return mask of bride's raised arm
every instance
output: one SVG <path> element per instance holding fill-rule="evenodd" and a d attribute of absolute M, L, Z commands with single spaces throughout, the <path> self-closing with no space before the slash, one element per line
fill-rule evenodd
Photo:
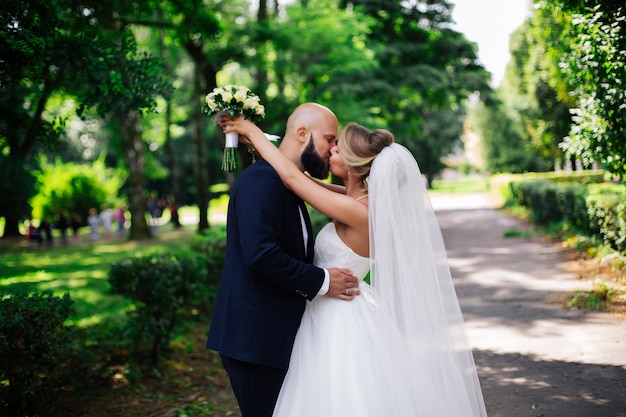
<path fill-rule="evenodd" d="M 320 184 L 314 181 L 302 171 L 274 145 L 266 137 L 262 130 L 252 122 L 240 116 L 233 120 L 224 122 L 224 132 L 236 132 L 248 138 L 255 149 L 277 172 L 286 186 L 317 210 L 329 217 L 352 227 L 367 226 L 367 207 L 345 194 L 345 188 L 341 186 L 328 187 L 328 184 Z"/>

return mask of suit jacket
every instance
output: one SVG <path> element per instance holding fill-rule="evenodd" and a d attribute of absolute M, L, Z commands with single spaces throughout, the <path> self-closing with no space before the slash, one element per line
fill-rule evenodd
<path fill-rule="evenodd" d="M 286 188 L 275 170 L 263 159 L 242 171 L 231 192 L 227 220 L 227 249 L 225 262 L 207 341 L 207 347 L 231 358 L 250 363 L 287 369 L 294 341 L 306 303 L 317 295 L 324 279 L 324 271 L 312 265 L 313 253 L 313 236 L 307 211 L 302 200 Z M 306 255 L 299 208 L 304 216 L 308 231 Z"/>

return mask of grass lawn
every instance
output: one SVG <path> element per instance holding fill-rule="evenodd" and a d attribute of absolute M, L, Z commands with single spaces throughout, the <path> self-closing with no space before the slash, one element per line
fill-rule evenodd
<path fill-rule="evenodd" d="M 489 192 L 489 178 L 469 177 L 465 178 L 452 180 L 433 180 L 432 186 L 429 190 L 429 193 L 437 194 L 450 193 L 454 194 L 463 193 L 468 193 Z"/>
<path fill-rule="evenodd" d="M 176 231 L 163 216 L 161 226 L 157 226 L 154 239 L 132 242 L 116 239 L 89 244 L 86 233 L 82 238 L 82 243 L 66 246 L 42 247 L 28 247 L 23 238 L 18 240 L 0 240 L 0 297 L 13 293 L 51 290 L 57 297 L 69 292 L 76 311 L 65 324 L 75 327 L 79 336 L 78 356 L 88 359 L 88 363 L 78 362 L 78 366 L 90 368 L 87 374 L 82 376 L 78 386 L 63 387 L 55 412 L 65 417 L 98 417 L 159 415 L 174 408 L 184 409 L 187 416 L 237 416 L 238 410 L 227 379 L 216 354 L 206 350 L 205 346 L 210 317 L 198 316 L 182 324 L 171 342 L 171 352 L 151 376 L 137 376 L 126 363 L 128 341 L 124 340 L 123 326 L 126 322 L 126 312 L 133 307 L 129 300 L 110 292 L 108 273 L 111 263 L 134 255 L 170 251 L 187 247 L 197 229 L 196 223 L 188 223 Z M 197 209 L 186 207 L 181 210 L 181 219 L 197 219 Z M 221 227 L 218 221 L 212 219 L 210 224 Z"/>
<path fill-rule="evenodd" d="M 87 239 L 83 239 L 83 243 L 69 246 L 41 247 L 29 248 L 18 242 L 14 242 L 11 246 L 5 241 L 0 252 L 0 288 L 3 295 L 17 292 L 50 291 L 59 296 L 67 292 L 75 303 L 76 312 L 67 324 L 84 327 L 122 316 L 129 306 L 128 302 L 118 295 L 114 295 L 109 292 L 108 271 L 111 264 L 118 260 L 130 257 L 137 253 L 148 253 L 168 250 L 168 248 L 180 246 L 189 241 L 195 231 L 195 227 L 187 226 L 175 231 L 164 230 L 157 232 L 155 239 L 136 242 L 130 242 L 120 239 L 99 242 L 94 244 L 87 243 Z M 161 226 L 165 229 L 171 229 L 171 226 Z"/>

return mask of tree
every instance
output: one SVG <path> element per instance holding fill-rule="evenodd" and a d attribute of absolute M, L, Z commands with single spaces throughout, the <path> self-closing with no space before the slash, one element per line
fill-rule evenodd
<path fill-rule="evenodd" d="M 193 69 L 185 80 L 191 87 L 183 105 L 187 108 L 186 119 L 178 123 L 185 126 L 187 135 L 190 139 L 192 152 L 189 153 L 193 170 L 193 189 L 200 214 L 198 228 L 201 232 L 209 227 L 207 214 L 210 196 L 209 187 L 211 182 L 208 164 L 210 151 L 207 147 L 206 132 L 207 118 L 201 111 L 205 95 L 217 85 L 217 74 L 227 63 L 244 57 L 243 49 L 247 46 L 236 36 L 238 21 L 249 19 L 249 3 L 245 1 L 213 2 L 170 0 L 166 2 L 149 3 L 145 10 L 126 16 L 123 22 L 136 26 L 165 32 L 158 35 L 163 39 L 179 46 L 185 51 L 189 59 L 193 64 Z M 176 69 L 172 68 L 168 74 L 174 74 Z M 168 148 L 173 150 L 173 145 L 170 141 Z"/>
<path fill-rule="evenodd" d="M 271 132 L 282 132 L 287 117 L 296 106 L 305 101 L 314 101 L 326 105 L 333 110 L 341 121 L 355 121 L 371 125 L 375 120 L 368 115 L 368 109 L 373 106 L 376 98 L 371 95 L 371 86 L 376 83 L 375 76 L 378 65 L 367 42 L 367 35 L 371 30 L 369 26 L 374 21 L 359 13 L 340 9 L 334 0 L 311 0 L 303 4 L 295 3 L 286 8 L 285 17 L 269 24 L 271 43 L 265 47 L 271 51 L 266 60 L 268 80 L 272 85 L 272 92 L 267 94 L 267 108 L 272 110 L 266 123 Z"/>
<path fill-rule="evenodd" d="M 56 141 L 64 122 L 60 119 L 51 119 L 46 113 L 48 101 L 55 91 L 62 89 L 76 75 L 71 66 L 78 58 L 88 40 L 73 34 L 70 29 L 85 19 L 76 9 L 61 1 L 48 1 L 14 0 L 0 8 L 0 24 L 3 28 L 0 32 L 0 173 L 3 178 L 9 178 L 13 181 L 2 181 L 0 185 L 0 215 L 5 218 L 4 238 L 19 236 L 18 222 L 30 211 L 27 202 L 33 192 L 34 180 L 29 170 L 35 167 L 33 157 L 37 147 L 49 145 Z"/>
<path fill-rule="evenodd" d="M 571 122 L 570 108 L 573 103 L 570 94 L 572 89 L 565 80 L 560 69 L 560 61 L 563 54 L 562 44 L 560 39 L 568 24 L 567 17 L 539 8 L 511 35 L 510 48 L 512 58 L 507 67 L 505 77 L 500 88 L 500 94 L 509 112 L 518 115 L 513 120 L 520 125 L 519 133 L 524 143 L 523 149 L 535 152 L 536 169 L 545 170 L 553 168 L 555 160 L 561 160 L 565 157 L 558 145 L 569 130 Z M 528 167 L 518 167 L 523 170 Z"/>
<path fill-rule="evenodd" d="M 80 98 L 79 114 L 88 106 L 97 106 L 102 115 L 111 116 L 119 127 L 130 172 L 129 181 L 131 192 L 129 200 L 134 225 L 131 229 L 135 236 L 145 235 L 148 229 L 145 221 L 141 189 L 143 164 L 141 138 L 138 127 L 139 112 L 153 107 L 156 95 L 165 93 L 166 85 L 155 60 L 137 52 L 132 32 L 114 18 L 129 10 L 113 0 L 106 2 L 97 1 L 78 4 L 68 0 L 54 0 L 46 2 L 19 0 L 11 2 L 0 13 L 0 22 L 6 30 L 0 31 L 0 115 L 0 172 L 21 179 L 21 187 L 2 186 L 0 190 L 1 200 L 10 204 L 0 204 L 0 213 L 6 220 L 4 237 L 19 235 L 18 222 L 28 211 L 26 203 L 33 191 L 33 182 L 27 171 L 36 167 L 31 159 L 37 146 L 56 143 L 63 127 L 62 118 L 51 119 L 46 109 L 51 96 L 57 91 L 66 91 Z"/>
<path fill-rule="evenodd" d="M 141 133 L 140 117 L 144 111 L 151 111 L 156 107 L 156 96 L 169 94 L 170 88 L 169 82 L 163 75 L 163 66 L 157 58 L 137 51 L 134 35 L 128 28 L 110 31 L 107 25 L 108 9 L 102 8 L 100 17 L 96 14 L 94 18 L 101 18 L 104 26 L 101 35 L 102 42 L 94 42 L 91 54 L 81 62 L 88 81 L 77 93 L 82 101 L 79 113 L 86 107 L 95 107 L 101 116 L 110 118 L 118 127 L 123 151 L 129 174 L 127 182 L 129 209 L 131 216 L 130 239 L 138 239 L 150 237 L 151 233 L 145 218 L 144 173 L 144 144 Z"/>
<path fill-rule="evenodd" d="M 564 35 L 569 41 L 569 48 L 563 60 L 563 68 L 567 77 L 575 86 L 574 95 L 577 100 L 577 106 L 572 111 L 574 123 L 568 137 L 566 137 L 561 146 L 569 154 L 579 156 L 587 165 L 598 159 L 608 171 L 618 176 L 623 180 L 626 176 L 626 108 L 626 88 L 623 83 L 626 77 L 626 8 L 622 2 L 605 1 L 589 9 L 579 2 L 555 1 L 549 2 L 572 13 L 572 28 Z"/>
<path fill-rule="evenodd" d="M 124 180 L 124 176 L 112 169 L 106 168 L 102 156 L 91 165 L 70 163 L 64 163 L 58 158 L 51 164 L 44 160 L 40 162 L 41 170 L 37 174 L 37 193 L 31 200 L 34 218 L 45 219 L 50 223 L 58 216 L 64 213 L 68 215 L 74 213 L 85 220 L 91 207 L 99 208 L 103 203 L 115 207 L 118 203 L 118 192 Z"/>
<path fill-rule="evenodd" d="M 536 171 L 538 167 L 537 158 L 535 153 L 524 140 L 523 134 L 519 131 L 520 124 L 516 122 L 514 118 L 509 115 L 507 107 L 500 101 L 494 101 L 487 105 L 482 101 L 470 110 L 469 118 L 471 122 L 471 127 L 481 138 L 481 152 L 485 161 L 486 170 L 492 173 L 518 173 Z"/>
<path fill-rule="evenodd" d="M 438 161 L 458 144 L 463 130 L 464 102 L 474 91 L 479 91 L 486 97 L 491 94 L 488 74 L 477 59 L 476 46 L 452 29 L 451 4 L 446 1 L 390 1 L 363 0 L 359 1 L 341 1 L 346 6 L 353 6 L 376 21 L 368 36 L 368 42 L 379 64 L 373 77 L 376 81 L 369 89 L 375 105 L 366 110 L 392 131 L 398 140 L 409 148 L 423 167 L 424 173 L 430 178 L 435 177 L 445 166 Z"/>

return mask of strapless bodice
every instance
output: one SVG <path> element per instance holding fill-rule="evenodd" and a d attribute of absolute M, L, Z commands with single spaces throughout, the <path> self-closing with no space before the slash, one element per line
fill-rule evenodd
<path fill-rule="evenodd" d="M 315 244 L 315 255 L 314 264 L 319 267 L 324 268 L 345 268 L 351 270 L 355 276 L 362 280 L 367 275 L 370 265 L 369 258 L 358 255 L 347 246 L 340 238 L 337 233 L 334 223 L 330 222 L 321 229 L 317 236 Z"/>

